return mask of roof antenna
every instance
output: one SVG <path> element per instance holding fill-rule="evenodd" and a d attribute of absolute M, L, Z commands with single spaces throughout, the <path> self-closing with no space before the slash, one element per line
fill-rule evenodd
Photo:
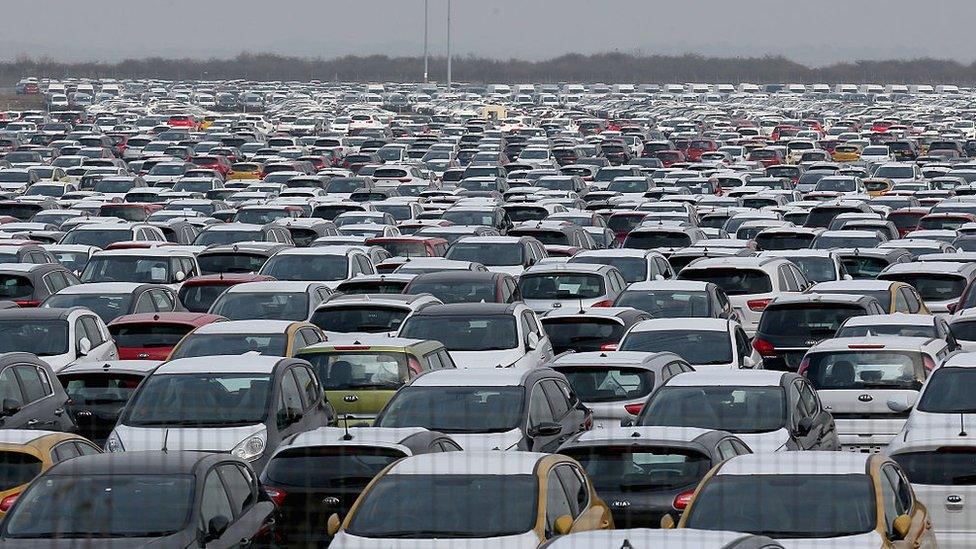
<path fill-rule="evenodd" d="M 625 539 L 622 544 L 620 548 L 621 549 L 634 549 L 632 545 L 629 541 L 629 539 Z"/>
<path fill-rule="evenodd" d="M 580 307 L 578 315 L 579 314 L 585 314 L 586 311 L 585 310 L 582 302 L 582 298 L 580 298 L 579 301 L 579 305 Z"/>
<path fill-rule="evenodd" d="M 349 441 L 353 440 L 353 436 L 349 432 L 349 419 L 348 414 L 343 414 L 342 419 L 343 423 L 345 432 L 342 438 L 343 441 Z"/>
<path fill-rule="evenodd" d="M 167 428 L 164 432 L 164 436 L 161 450 L 164 454 L 165 453 L 167 452 L 168 440 L 169 428 Z"/>
<path fill-rule="evenodd" d="M 960 431 L 958 436 L 963 437 L 969 436 L 965 429 L 964 418 L 965 420 L 965 415 L 964 413 L 960 413 Z"/>

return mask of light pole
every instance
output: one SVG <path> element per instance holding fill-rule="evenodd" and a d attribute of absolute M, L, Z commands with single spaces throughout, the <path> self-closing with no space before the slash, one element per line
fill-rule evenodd
<path fill-rule="evenodd" d="M 428 0 L 424 0 L 424 65 L 423 80 L 425 84 L 428 83 Z"/>
<path fill-rule="evenodd" d="M 452 88 L 452 68 L 451 45 L 451 0 L 448 0 L 447 5 L 447 82 L 448 92 L 450 92 Z"/>

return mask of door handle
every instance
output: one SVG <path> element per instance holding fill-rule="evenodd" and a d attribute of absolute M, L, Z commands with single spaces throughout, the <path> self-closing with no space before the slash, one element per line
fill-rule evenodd
<path fill-rule="evenodd" d="M 37 419 L 31 419 L 26 422 L 26 427 L 28 428 L 32 428 L 36 426 L 39 422 Z"/>
<path fill-rule="evenodd" d="M 59 408 L 53 411 L 54 415 L 59 417 L 63 415 L 65 411 L 64 408 Z"/>

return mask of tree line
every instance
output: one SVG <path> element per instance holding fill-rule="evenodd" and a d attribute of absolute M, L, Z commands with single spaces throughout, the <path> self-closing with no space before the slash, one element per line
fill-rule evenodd
<path fill-rule="evenodd" d="M 976 63 L 965 64 L 950 60 L 926 58 L 839 63 L 821 67 L 810 67 L 780 56 L 720 58 L 697 55 L 648 55 L 612 52 L 593 54 L 568 54 L 541 61 L 464 56 L 453 59 L 452 71 L 454 82 L 497 83 L 537 82 L 670 83 L 698 82 L 719 83 L 931 83 L 949 83 L 963 85 L 976 83 Z M 272 80 L 295 81 L 322 80 L 375 82 L 394 81 L 418 81 L 423 75 L 423 58 L 419 56 L 345 56 L 328 59 L 283 56 L 269 53 L 243 53 L 231 59 L 171 59 L 156 57 L 109 62 L 68 62 L 24 56 L 0 64 L 0 82 L 10 84 L 25 76 L 61 78 L 150 78 L 170 80 Z M 446 57 L 430 58 L 430 79 L 443 82 L 446 78 Z"/>

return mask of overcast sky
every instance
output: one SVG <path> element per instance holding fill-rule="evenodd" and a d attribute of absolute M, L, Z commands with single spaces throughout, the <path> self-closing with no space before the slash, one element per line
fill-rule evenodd
<path fill-rule="evenodd" d="M 542 59 L 570 52 L 698 53 L 724 55 L 783 54 L 797 61 L 817 65 L 849 60 L 929 56 L 972 62 L 976 57 L 971 30 L 976 10 L 975 0 L 813 0 L 509 0 L 453 0 L 453 52 L 508 58 Z M 4 24 L 0 39 L 0 57 L 9 58 L 22 54 L 68 60 L 113 60 L 154 55 L 170 57 L 230 57 L 244 51 L 328 57 L 346 54 L 420 55 L 423 47 L 423 0 L 31 0 L 27 2 L 4 2 Z M 445 53 L 446 0 L 430 0 L 430 46 L 433 55 Z"/>

